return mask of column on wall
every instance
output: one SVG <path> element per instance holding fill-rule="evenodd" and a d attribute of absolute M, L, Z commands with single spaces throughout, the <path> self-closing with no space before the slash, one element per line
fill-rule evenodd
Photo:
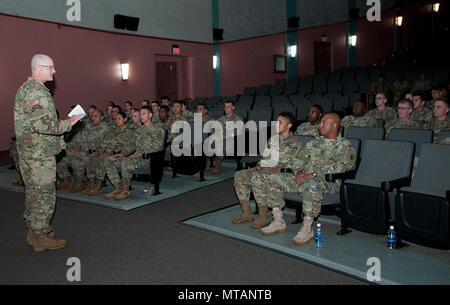
<path fill-rule="evenodd" d="M 213 55 L 218 57 L 217 58 L 217 65 L 215 69 L 214 70 L 214 96 L 216 97 L 220 97 L 221 95 L 221 66 L 220 61 L 221 63 L 220 52 L 220 45 L 218 41 L 214 41 L 214 51 Z M 212 12 L 213 20 L 213 29 L 215 28 L 219 28 L 219 0 L 213 0 L 212 2 L 212 6 L 213 14 Z"/>
<path fill-rule="evenodd" d="M 298 54 L 299 50 L 298 41 L 298 35 L 297 30 L 288 30 L 286 33 L 286 47 L 287 51 L 286 70 L 287 71 L 286 75 L 287 79 L 290 79 L 298 76 Z M 287 18 L 294 17 L 297 15 L 297 0 L 287 0 L 286 2 Z M 290 56 L 289 48 L 292 44 L 297 46 L 297 54 L 294 58 Z"/>
<path fill-rule="evenodd" d="M 357 46 L 351 46 L 349 43 L 349 37 L 353 35 L 357 35 L 357 19 L 349 18 L 349 20 L 347 24 L 347 59 L 348 67 L 353 67 L 357 66 Z M 350 13 L 350 10 L 357 8 L 355 0 L 348 0 L 348 10 Z"/>

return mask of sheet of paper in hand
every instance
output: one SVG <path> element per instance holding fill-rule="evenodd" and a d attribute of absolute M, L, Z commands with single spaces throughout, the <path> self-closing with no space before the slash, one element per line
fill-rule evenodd
<path fill-rule="evenodd" d="M 75 115 L 86 114 L 83 108 L 78 104 L 68 115 L 70 117 L 74 116 Z"/>

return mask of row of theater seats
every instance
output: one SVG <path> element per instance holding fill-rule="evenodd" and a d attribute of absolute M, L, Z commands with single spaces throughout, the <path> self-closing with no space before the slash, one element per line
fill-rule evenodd
<path fill-rule="evenodd" d="M 377 81 L 379 75 L 383 75 L 388 82 L 392 84 L 400 75 L 404 75 L 405 79 L 412 85 L 420 78 L 421 74 L 425 74 L 427 79 L 432 87 L 449 81 L 449 69 L 448 65 L 443 64 L 438 66 L 429 65 L 425 66 L 377 67 L 372 67 L 366 68 L 362 67 L 337 70 L 330 72 L 325 72 L 315 75 L 308 75 L 301 77 L 295 77 L 288 80 L 282 79 L 278 79 L 271 85 L 266 84 L 255 87 L 244 87 L 243 96 L 287 95 L 310 95 L 339 94 L 348 95 L 357 92 L 366 93 L 370 91 L 370 87 L 372 83 Z"/>

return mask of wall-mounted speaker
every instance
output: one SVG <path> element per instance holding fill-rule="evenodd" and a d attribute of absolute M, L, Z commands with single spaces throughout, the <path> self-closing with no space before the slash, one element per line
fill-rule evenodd
<path fill-rule="evenodd" d="M 136 17 L 133 17 L 116 14 L 115 16 L 114 14 L 114 27 L 118 29 L 124 29 L 132 31 L 137 31 L 140 19 Z"/>
<path fill-rule="evenodd" d="M 298 28 L 299 26 L 299 17 L 293 16 L 288 19 L 288 27 L 291 28 Z"/>
<path fill-rule="evenodd" d="M 224 30 L 219 28 L 214 28 L 213 31 L 213 40 L 223 40 L 223 36 Z"/>

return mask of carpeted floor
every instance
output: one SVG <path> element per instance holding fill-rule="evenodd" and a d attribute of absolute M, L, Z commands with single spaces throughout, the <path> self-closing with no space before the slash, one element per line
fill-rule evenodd
<path fill-rule="evenodd" d="M 366 280 L 368 271 L 374 264 L 368 260 L 375 258 L 380 261 L 380 284 L 435 285 L 450 285 L 450 255 L 449 251 L 434 249 L 406 242 L 408 246 L 400 249 L 388 250 L 385 236 L 370 234 L 354 230 L 349 234 L 337 237 L 336 232 L 340 231 L 340 219 L 335 216 L 324 216 L 320 217 L 323 233 L 324 242 L 322 248 L 316 248 L 313 241 L 304 246 L 295 245 L 290 241 L 297 233 L 300 225 L 291 225 L 290 223 L 295 217 L 295 211 L 285 209 L 284 214 L 288 229 L 287 233 L 265 236 L 257 230 L 251 228 L 248 223 L 237 225 L 232 224 L 230 220 L 241 213 L 239 205 L 234 205 L 227 208 L 198 216 L 184 221 L 185 224 L 211 231 L 287 255 Z"/>

